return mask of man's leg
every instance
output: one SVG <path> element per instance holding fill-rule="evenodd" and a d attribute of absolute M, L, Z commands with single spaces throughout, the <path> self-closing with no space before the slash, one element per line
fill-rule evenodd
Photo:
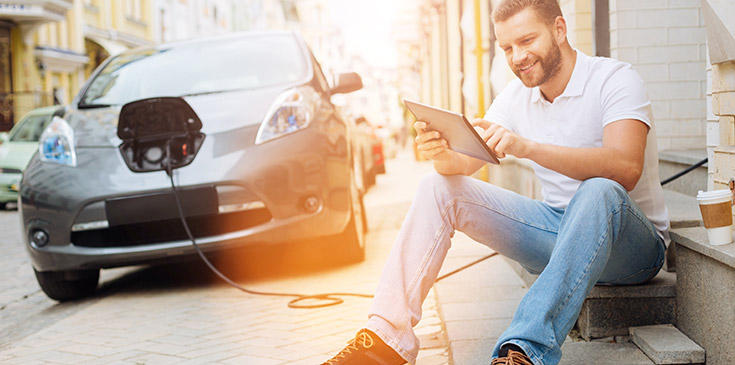
<path fill-rule="evenodd" d="M 472 178 L 461 176 L 442 176 L 433 172 L 422 180 L 413 202 L 385 265 L 370 313 L 367 328 L 375 333 L 406 360 L 414 362 L 419 349 L 419 342 L 412 329 L 420 321 L 422 304 L 436 278 L 450 246 L 450 239 L 456 229 L 464 232 L 474 239 L 489 246 L 500 253 L 523 263 L 525 267 L 536 268 L 539 272 L 546 265 L 556 239 L 556 232 L 561 216 L 561 211 L 552 209 L 544 204 Z"/>
<path fill-rule="evenodd" d="M 561 358 L 561 345 L 574 324 L 584 300 L 591 289 L 598 281 L 613 284 L 634 284 L 647 281 L 655 275 L 663 264 L 664 254 L 664 244 L 655 229 L 621 185 L 608 179 L 595 178 L 583 182 L 564 213 L 559 228 L 558 237 L 548 264 L 522 300 L 510 326 L 501 337 L 493 353 L 497 356 L 500 346 L 509 343 L 517 345 L 537 364 L 557 364 Z"/>

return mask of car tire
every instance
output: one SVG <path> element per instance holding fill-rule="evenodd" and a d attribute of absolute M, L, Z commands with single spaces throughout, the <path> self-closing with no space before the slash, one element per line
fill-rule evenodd
<path fill-rule="evenodd" d="M 46 295 L 50 298 L 59 301 L 67 301 L 79 299 L 86 297 L 94 293 L 97 287 L 99 278 L 99 270 L 60 271 L 51 271 L 39 272 L 34 269 L 34 273 L 41 288 Z"/>
<path fill-rule="evenodd" d="M 3 202 L 5 203 L 0 203 L 0 210 L 5 210 L 7 207 L 7 202 Z"/>
<path fill-rule="evenodd" d="M 354 263 L 363 261 L 365 257 L 365 232 L 364 227 L 367 223 L 361 195 L 353 187 L 351 209 L 351 216 L 346 228 L 342 233 L 327 239 L 327 243 L 324 253 L 336 263 Z"/>

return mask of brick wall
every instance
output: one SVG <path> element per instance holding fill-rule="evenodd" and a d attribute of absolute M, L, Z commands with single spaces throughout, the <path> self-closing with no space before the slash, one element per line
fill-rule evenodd
<path fill-rule="evenodd" d="M 719 145 L 720 139 L 719 117 L 715 115 L 712 106 L 712 83 L 713 73 L 709 58 L 709 54 L 707 54 L 706 71 L 706 106 L 707 110 L 706 133 L 706 142 L 707 156 L 710 161 L 714 161 L 714 150 Z M 716 168 L 714 163 L 708 163 L 708 169 L 707 190 L 713 190 L 713 179 Z"/>
<path fill-rule="evenodd" d="M 647 84 L 649 95 L 651 99 L 658 137 L 659 150 L 680 149 L 700 149 L 706 146 L 707 93 L 706 66 L 706 34 L 699 0 L 610 0 L 610 45 L 611 57 L 631 63 Z"/>
<path fill-rule="evenodd" d="M 718 146 L 714 149 L 714 168 L 712 182 L 713 188 L 717 189 L 726 188 L 729 180 L 735 177 L 735 62 L 726 62 L 712 65 L 712 84 L 711 89 L 712 97 L 712 112 L 716 117 L 718 122 L 719 136 Z"/>

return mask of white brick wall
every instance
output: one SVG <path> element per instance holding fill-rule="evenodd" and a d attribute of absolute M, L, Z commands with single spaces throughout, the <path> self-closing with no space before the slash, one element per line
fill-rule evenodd
<path fill-rule="evenodd" d="M 719 118 L 714 114 L 712 106 L 712 82 L 713 74 L 712 67 L 710 64 L 709 56 L 707 54 L 706 61 L 706 73 L 707 77 L 706 82 L 706 106 L 707 110 L 706 135 L 707 154 L 709 161 L 714 161 L 714 150 L 719 144 L 720 139 L 719 128 Z M 714 163 L 708 163 L 708 189 L 713 190 L 713 185 L 714 174 L 716 167 Z"/>
<path fill-rule="evenodd" d="M 714 121 L 707 123 L 716 125 L 719 138 L 713 138 L 715 147 L 713 155 L 715 163 L 710 168 L 712 175 L 710 182 L 713 188 L 721 188 L 726 187 L 730 179 L 735 178 L 735 62 L 724 62 L 712 66 L 711 75 L 712 82 L 711 87 L 712 110 Z"/>
<path fill-rule="evenodd" d="M 610 35 L 611 57 L 631 63 L 647 84 L 649 96 L 652 100 L 654 117 L 657 127 L 659 150 L 704 148 L 708 144 L 707 133 L 715 126 L 707 125 L 706 34 L 699 0 L 610 0 Z"/>

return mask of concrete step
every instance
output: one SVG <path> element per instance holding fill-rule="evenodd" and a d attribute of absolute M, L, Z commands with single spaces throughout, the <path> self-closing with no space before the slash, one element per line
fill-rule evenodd
<path fill-rule="evenodd" d="M 632 343 L 594 342 L 575 342 L 567 341 L 562 346 L 562 359 L 559 364 L 562 365 L 618 365 L 622 364 L 631 365 L 650 365 L 654 364 L 645 354 Z"/>
<path fill-rule="evenodd" d="M 707 151 L 704 149 L 695 149 L 693 150 L 669 150 L 659 152 L 659 175 L 662 181 L 676 174 L 707 157 Z M 698 190 L 705 190 L 707 186 L 708 164 L 703 165 L 664 186 L 666 189 L 673 190 L 692 196 L 695 196 Z"/>
<path fill-rule="evenodd" d="M 665 203 L 668 209 L 671 226 L 672 229 L 678 228 L 702 226 L 701 213 L 700 213 L 698 204 L 694 195 L 687 195 L 672 190 L 664 189 L 664 197 Z"/>
<path fill-rule="evenodd" d="M 656 277 L 646 284 L 627 286 L 595 286 L 585 300 L 575 327 L 580 337 L 587 341 L 595 339 L 613 336 L 627 336 L 630 327 L 660 324 L 674 324 L 676 319 L 676 273 L 662 270 Z M 514 261 L 503 257 L 506 262 L 530 288 L 538 276 L 529 274 L 521 265 Z"/>
<path fill-rule="evenodd" d="M 631 327 L 630 332 L 631 340 L 656 364 L 697 364 L 704 363 L 705 359 L 705 350 L 694 342 L 672 325 L 652 325 L 654 326 Z"/>
<path fill-rule="evenodd" d="M 628 334 L 629 327 L 659 324 L 666 324 L 675 323 L 676 317 L 676 273 L 661 271 L 655 278 L 646 284 L 630 286 L 595 286 L 592 290 L 583 304 L 576 326 L 580 336 L 586 340 L 615 336 L 623 336 Z"/>

